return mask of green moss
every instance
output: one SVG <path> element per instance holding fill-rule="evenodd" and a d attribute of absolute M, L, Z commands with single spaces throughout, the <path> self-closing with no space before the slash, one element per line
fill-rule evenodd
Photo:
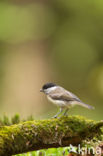
<path fill-rule="evenodd" d="M 103 122 L 96 122 L 91 120 L 87 120 L 86 118 L 78 116 L 71 116 L 67 117 L 63 117 L 59 119 L 39 120 L 35 121 L 31 121 L 21 122 L 21 123 L 10 126 L 4 126 L 0 127 L 0 156 L 2 156 L 2 152 L 10 154 L 15 154 L 33 150 L 38 149 L 52 147 L 67 146 L 70 144 L 77 145 L 75 144 L 83 143 L 84 140 L 91 140 L 95 137 L 96 139 L 100 139 L 100 137 L 103 134 L 101 130 L 101 127 L 103 127 Z"/>

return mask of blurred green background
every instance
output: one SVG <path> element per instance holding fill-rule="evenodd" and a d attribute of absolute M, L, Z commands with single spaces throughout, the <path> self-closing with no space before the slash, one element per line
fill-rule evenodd
<path fill-rule="evenodd" d="M 15 113 L 19 113 L 23 118 L 32 115 L 36 118 L 49 118 L 53 116 L 57 111 L 57 107 L 47 101 L 46 97 L 42 94 L 39 91 L 43 84 L 47 82 L 54 82 L 58 84 L 71 91 L 81 98 L 84 102 L 89 104 L 95 106 L 95 110 L 89 110 L 80 107 L 76 107 L 70 110 L 69 114 L 83 115 L 92 119 L 99 120 L 103 119 L 103 49 L 103 0 L 88 0 L 84 1 L 80 0 L 51 0 L 53 1 L 45 0 L 14 0 L 1 0 L 0 3 L 0 117 L 4 114 L 11 116 L 15 114 Z"/>

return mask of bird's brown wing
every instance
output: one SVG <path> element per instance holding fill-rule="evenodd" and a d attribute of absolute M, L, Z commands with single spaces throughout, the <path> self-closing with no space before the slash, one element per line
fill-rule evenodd
<path fill-rule="evenodd" d="M 67 101 L 72 101 L 72 98 L 67 97 L 69 96 L 55 94 L 56 95 L 49 95 L 52 99 L 56 100 Z"/>
<path fill-rule="evenodd" d="M 81 102 L 81 101 L 77 96 L 70 92 L 65 90 L 66 89 L 60 88 L 56 90 L 55 89 L 55 93 L 53 90 L 52 94 L 48 95 L 53 99 L 55 100 L 68 101 L 66 102 L 72 101 L 76 101 Z"/>

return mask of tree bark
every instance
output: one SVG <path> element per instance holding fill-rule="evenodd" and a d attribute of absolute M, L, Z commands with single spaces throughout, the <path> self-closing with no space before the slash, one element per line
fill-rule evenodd
<path fill-rule="evenodd" d="M 17 124 L 10 126 L 4 126 L 0 127 L 0 156 L 10 156 L 14 154 L 24 153 L 30 151 L 42 149 L 45 149 L 53 147 L 60 147 L 69 146 L 70 144 L 75 145 L 82 144 L 84 141 L 89 139 L 89 141 L 93 139 L 94 137 L 98 139 L 98 140 L 102 140 L 103 131 L 102 130 L 103 125 L 103 121 L 97 122 L 90 120 L 88 120 L 82 117 L 78 116 L 71 116 L 69 117 L 63 117 L 59 119 L 40 120 L 28 121 Z"/>

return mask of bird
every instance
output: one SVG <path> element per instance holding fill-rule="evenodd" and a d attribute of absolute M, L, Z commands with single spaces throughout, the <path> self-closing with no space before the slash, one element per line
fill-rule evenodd
<path fill-rule="evenodd" d="M 90 105 L 86 104 L 79 99 L 76 95 L 60 86 L 54 83 L 50 83 L 52 82 L 44 84 L 40 90 L 40 92 L 44 92 L 42 93 L 46 94 L 47 97 L 49 101 L 50 101 L 54 104 L 58 106 L 59 106 L 59 112 L 53 117 L 56 118 L 62 113 L 63 113 L 63 116 L 66 116 L 70 108 L 76 105 L 79 105 L 86 108 L 90 109 L 94 109 L 94 107 Z"/>

